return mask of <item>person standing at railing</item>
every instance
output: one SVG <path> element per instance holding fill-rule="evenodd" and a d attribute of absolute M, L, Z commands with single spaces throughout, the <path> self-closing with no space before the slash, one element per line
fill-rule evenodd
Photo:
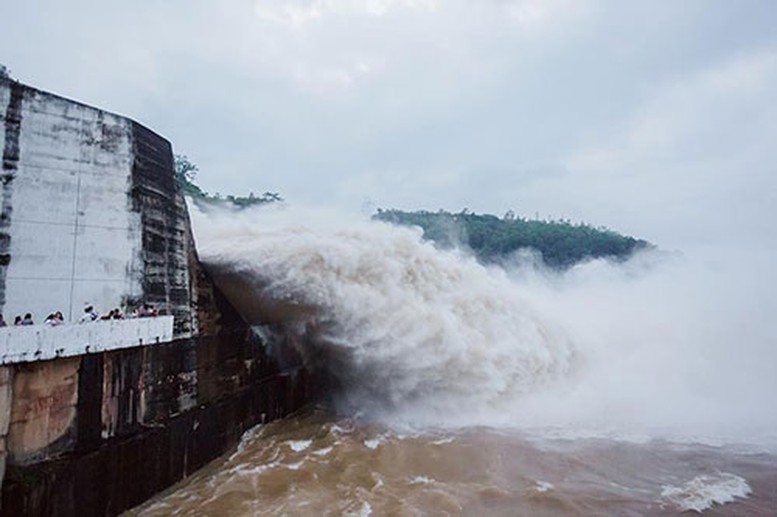
<path fill-rule="evenodd" d="M 82 316 L 79 320 L 79 323 L 83 323 L 92 322 L 98 319 L 99 315 L 98 314 L 92 305 L 87 305 L 84 310 L 84 314 Z"/>
<path fill-rule="evenodd" d="M 21 321 L 20 325 L 25 326 L 30 326 L 34 325 L 34 321 L 33 321 L 31 313 L 26 313 L 23 320 Z"/>
<path fill-rule="evenodd" d="M 45 325 L 50 326 L 58 326 L 64 323 L 64 319 L 62 313 L 58 311 L 58 312 L 49 315 L 44 322 Z"/>
<path fill-rule="evenodd" d="M 0 327 L 6 327 L 7 325 L 2 314 L 0 314 Z"/>
<path fill-rule="evenodd" d="M 158 313 L 156 309 L 151 305 L 145 302 L 141 307 L 138 312 L 138 317 L 142 318 L 147 317 L 156 317 Z"/>

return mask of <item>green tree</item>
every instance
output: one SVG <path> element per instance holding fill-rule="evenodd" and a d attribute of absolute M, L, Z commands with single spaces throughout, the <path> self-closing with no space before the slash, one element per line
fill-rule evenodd
<path fill-rule="evenodd" d="M 187 182 L 191 183 L 195 180 L 198 170 L 198 166 L 193 163 L 184 155 L 174 155 L 174 161 L 175 171 L 177 180 L 181 183 Z"/>
<path fill-rule="evenodd" d="M 185 194 L 201 202 L 212 204 L 221 204 L 228 203 L 238 208 L 242 208 L 265 203 L 282 202 L 283 198 L 276 192 L 266 192 L 260 197 L 256 197 L 253 192 L 246 196 L 238 196 L 231 194 L 224 196 L 217 192 L 212 195 L 202 190 L 194 181 L 199 171 L 198 166 L 189 160 L 187 156 L 183 155 L 174 155 L 174 161 L 175 177 Z"/>

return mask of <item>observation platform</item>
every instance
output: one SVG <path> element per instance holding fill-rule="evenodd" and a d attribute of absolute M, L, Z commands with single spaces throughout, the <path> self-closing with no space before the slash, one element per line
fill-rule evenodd
<path fill-rule="evenodd" d="M 118 320 L 101 320 L 85 323 L 64 324 L 57 326 L 38 325 L 5 327 L 0 328 L 0 364 L 5 365 L 32 362 L 64 357 L 70 357 L 114 350 L 169 342 L 173 340 L 173 316 L 159 316 L 153 317 Z"/>

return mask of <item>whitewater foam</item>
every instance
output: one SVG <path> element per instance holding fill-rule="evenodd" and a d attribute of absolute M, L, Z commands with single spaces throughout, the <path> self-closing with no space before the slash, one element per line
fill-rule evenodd
<path fill-rule="evenodd" d="M 385 441 L 382 437 L 378 437 L 374 439 L 364 440 L 364 445 L 369 449 L 374 450 L 378 448 L 378 446 L 385 442 Z"/>
<path fill-rule="evenodd" d="M 294 440 L 288 442 L 289 448 L 295 452 L 300 452 L 306 450 L 312 444 L 312 440 Z"/>
<path fill-rule="evenodd" d="M 724 472 L 711 475 L 702 475 L 698 476 L 679 487 L 668 485 L 663 487 L 661 495 L 663 499 L 671 503 L 680 511 L 694 511 L 700 513 L 714 506 L 733 502 L 738 498 L 746 498 L 753 492 L 745 479 L 736 475 Z"/>
<path fill-rule="evenodd" d="M 546 492 L 555 488 L 553 484 L 549 482 L 543 481 L 537 481 L 534 487 L 533 487 L 536 492 L 542 493 Z"/>
<path fill-rule="evenodd" d="M 331 447 L 326 447 L 312 452 L 312 454 L 316 455 L 317 456 L 327 456 L 333 449 L 333 447 L 329 446 Z"/>

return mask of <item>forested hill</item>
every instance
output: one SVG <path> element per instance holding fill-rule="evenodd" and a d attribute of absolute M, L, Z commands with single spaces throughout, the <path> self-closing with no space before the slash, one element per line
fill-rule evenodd
<path fill-rule="evenodd" d="M 583 224 L 572 224 L 568 221 L 551 221 L 529 220 L 518 217 L 509 212 L 502 219 L 492 215 L 463 212 L 455 214 L 442 211 L 434 212 L 423 211 L 409 212 L 379 209 L 372 218 L 396 224 L 420 226 L 423 230 L 424 237 L 444 249 L 460 244 L 468 246 L 483 263 L 496 262 L 515 251 L 524 248 L 532 248 L 540 252 L 545 265 L 556 268 L 566 268 L 587 258 L 610 257 L 621 260 L 627 258 L 636 250 L 653 246 L 648 242 L 619 234 L 605 228 L 596 228 Z"/>

